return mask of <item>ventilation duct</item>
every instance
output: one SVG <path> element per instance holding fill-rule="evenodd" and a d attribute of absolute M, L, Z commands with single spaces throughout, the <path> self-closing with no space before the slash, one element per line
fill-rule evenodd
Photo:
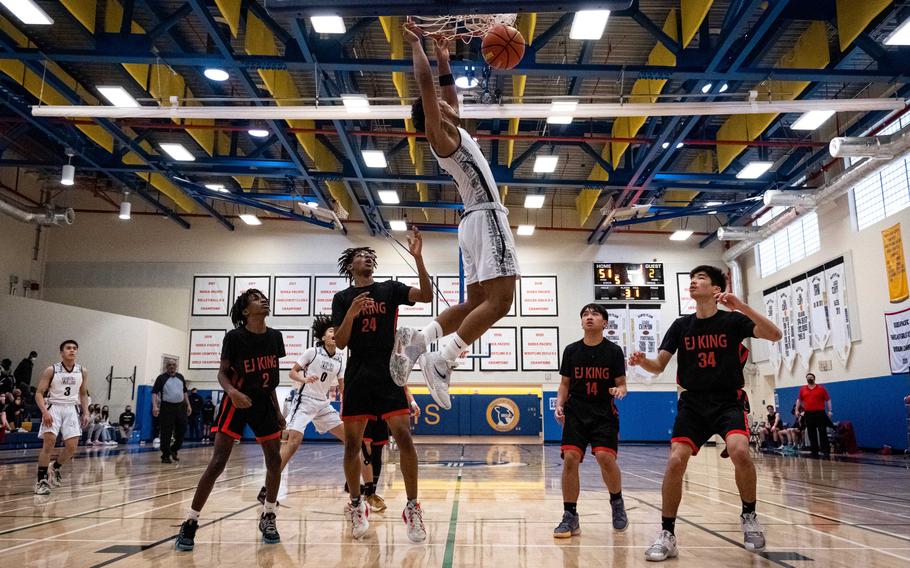
<path fill-rule="evenodd" d="M 27 210 L 4 200 L 0 199 L 0 212 L 1 212 L 22 222 L 45 226 L 58 225 L 64 224 L 69 226 L 74 222 L 75 214 L 73 208 L 68 208 L 64 210 L 56 209 L 50 207 L 44 210 Z"/>
<path fill-rule="evenodd" d="M 857 158 L 890 159 L 896 157 L 896 146 L 893 142 L 894 136 L 888 135 L 884 136 L 858 137 L 834 137 L 829 144 L 829 153 L 836 158 Z"/>

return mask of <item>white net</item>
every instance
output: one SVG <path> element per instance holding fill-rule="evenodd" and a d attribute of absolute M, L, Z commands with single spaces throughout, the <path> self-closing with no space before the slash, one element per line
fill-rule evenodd
<path fill-rule="evenodd" d="M 467 15 L 429 16 L 412 16 L 410 20 L 424 31 L 424 35 L 442 37 L 448 40 L 461 39 L 466 43 L 476 37 L 482 37 L 492 28 L 499 24 L 513 26 L 518 14 L 490 14 L 488 15 Z"/>

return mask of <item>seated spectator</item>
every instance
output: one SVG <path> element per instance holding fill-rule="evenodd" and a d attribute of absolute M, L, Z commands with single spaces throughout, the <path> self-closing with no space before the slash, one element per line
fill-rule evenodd
<path fill-rule="evenodd" d="M 92 433 L 92 437 L 91 441 L 92 445 L 98 446 L 117 445 L 111 438 L 110 431 L 112 428 L 109 422 L 109 408 L 103 405 L 97 412 L 95 416 L 95 424 Z"/>
<path fill-rule="evenodd" d="M 7 396 L 4 392 L 0 396 L 0 443 L 2 443 L 3 438 L 5 435 L 6 431 L 11 430 L 11 427 L 8 421 L 6 411 L 7 413 Z"/>
<path fill-rule="evenodd" d="M 97 445 L 92 443 L 92 434 L 94 430 L 95 424 L 95 419 L 97 415 L 98 411 L 97 405 L 90 404 L 88 405 L 89 413 L 89 418 L 87 425 L 83 431 L 83 435 L 85 439 L 85 445 Z"/>
<path fill-rule="evenodd" d="M 775 409 L 774 405 L 767 405 L 768 414 L 765 422 L 762 423 L 762 427 L 758 430 L 762 446 L 771 446 L 770 441 L 773 441 L 775 447 L 781 446 L 780 437 L 780 433 L 784 426 L 781 422 L 780 415 Z"/>
<path fill-rule="evenodd" d="M 796 452 L 800 450 L 803 440 L 803 434 L 805 430 L 805 421 L 804 412 L 800 411 L 794 418 L 793 427 L 782 430 L 781 434 L 787 439 L 788 445 L 786 449 Z"/>
<path fill-rule="evenodd" d="M 0 394 L 11 392 L 15 384 L 15 378 L 11 369 L 12 361 L 7 358 L 0 361 Z"/>
<path fill-rule="evenodd" d="M 22 423 L 26 416 L 25 413 L 25 409 L 20 392 L 17 388 L 14 392 L 12 402 L 7 404 L 7 418 L 10 424 L 12 424 L 16 430 L 21 429 Z"/>
<path fill-rule="evenodd" d="M 119 416 L 118 423 L 121 437 L 124 443 L 128 443 L 132 436 L 135 424 L 135 415 L 131 410 L 131 406 L 127 405 L 124 412 Z"/>

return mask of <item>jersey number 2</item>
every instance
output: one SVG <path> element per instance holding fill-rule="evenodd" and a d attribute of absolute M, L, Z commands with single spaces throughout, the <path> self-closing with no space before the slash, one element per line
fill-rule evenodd
<path fill-rule="evenodd" d="M 707 353 L 703 352 L 698 353 L 698 366 L 701 368 L 712 367 L 716 367 L 715 353 L 712 351 Z"/>
<path fill-rule="evenodd" d="M 265 372 L 267 373 L 262 373 L 262 380 L 263 380 L 262 384 L 262 388 L 264 389 L 268 387 L 270 377 L 269 373 Z"/>

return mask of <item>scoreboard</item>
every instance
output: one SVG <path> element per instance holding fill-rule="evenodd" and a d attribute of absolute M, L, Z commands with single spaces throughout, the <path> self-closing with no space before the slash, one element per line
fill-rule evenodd
<path fill-rule="evenodd" d="M 632 301 L 665 301 L 664 272 L 662 263 L 599 263 L 594 263 L 594 297 L 596 301 L 609 300 Z"/>

